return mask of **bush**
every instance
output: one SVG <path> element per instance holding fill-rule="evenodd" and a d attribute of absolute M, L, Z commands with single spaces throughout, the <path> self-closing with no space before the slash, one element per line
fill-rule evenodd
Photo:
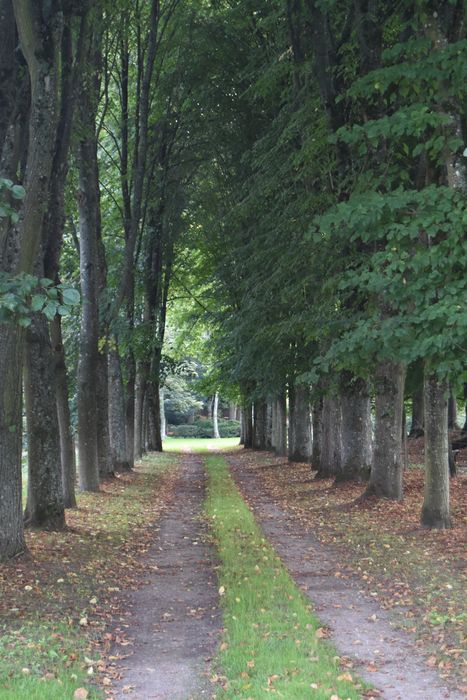
<path fill-rule="evenodd" d="M 213 421 L 206 419 L 199 419 L 193 424 L 185 424 L 174 426 L 169 426 L 168 433 L 174 437 L 195 438 L 212 438 L 213 434 Z M 240 437 L 240 425 L 239 421 L 231 420 L 222 420 L 221 418 L 218 422 L 219 432 L 221 437 Z"/>

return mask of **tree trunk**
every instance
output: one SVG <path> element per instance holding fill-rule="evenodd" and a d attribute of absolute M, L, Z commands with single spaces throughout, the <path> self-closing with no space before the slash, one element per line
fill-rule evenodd
<path fill-rule="evenodd" d="M 289 432 L 293 439 L 289 442 L 288 455 L 289 461 L 298 462 L 309 462 L 311 458 L 312 443 L 311 428 L 311 422 L 309 398 L 309 391 L 308 387 L 301 385 L 294 385 L 293 391 L 289 391 Z"/>
<path fill-rule="evenodd" d="M 99 337 L 97 269 L 98 265 L 96 232 L 98 223 L 96 218 L 99 214 L 99 206 L 98 193 L 95 188 L 96 178 L 94 171 L 96 164 L 94 129 L 94 123 L 87 124 L 87 129 L 93 130 L 81 142 L 79 148 L 79 195 L 78 199 L 80 232 L 80 266 L 82 305 L 82 314 L 80 332 L 77 386 L 78 430 L 79 474 L 80 488 L 84 491 L 99 491 L 97 416 L 96 389 L 98 385 L 98 341 Z M 81 104 L 81 111 L 85 111 L 85 106 Z"/>
<path fill-rule="evenodd" d="M 337 475 L 341 469 L 342 450 L 341 423 L 341 406 L 338 397 L 332 396 L 325 396 L 323 400 L 322 425 L 321 456 L 317 474 L 317 478 L 328 478 Z"/>
<path fill-rule="evenodd" d="M 252 407 L 251 403 L 245 402 L 242 408 L 242 415 L 243 433 L 244 443 L 245 448 L 253 448 L 253 435 L 254 431 L 253 426 L 253 422 Z"/>
<path fill-rule="evenodd" d="M 464 393 L 465 407 L 464 405 L 465 411 L 465 417 L 464 424 L 462 429 L 463 431 L 467 431 L 467 382 L 465 382 L 464 385 Z"/>
<path fill-rule="evenodd" d="M 55 137 L 58 95 L 58 55 L 61 43 L 61 12 L 59 6 L 50 6 L 46 14 L 37 3 L 26 3 L 12 0 L 21 50 L 27 65 L 30 81 L 31 98 L 26 173 L 24 183 L 26 194 L 22 204 L 19 223 L 11 227 L 7 219 L 0 227 L 0 270 L 12 274 L 23 272 L 32 273 L 39 247 L 42 221 L 49 187 Z M 2 381 L 0 396 L 0 559 L 6 559 L 25 551 L 22 515 L 21 490 L 21 437 L 22 433 L 21 376 L 24 334 L 18 329 L 4 323 L 0 328 L 0 374 Z M 2 144 L 2 174 L 17 177 L 19 154 L 11 149 L 4 149 Z M 10 11 L 0 17 L 2 43 L 8 41 L 2 32 L 11 25 L 12 17 Z M 6 75 L 1 89 L 22 87 L 13 71 L 11 83 Z M 11 124 L 13 130 L 20 140 L 26 128 L 17 129 Z M 16 117 L 17 127 L 21 124 L 25 111 Z M 9 68 L 2 62 L 1 70 Z M 13 31 L 15 46 L 18 41 Z"/>
<path fill-rule="evenodd" d="M 60 454 L 59 428 L 56 404 L 54 361 L 47 320 L 43 314 L 34 314 L 30 325 L 27 330 L 25 369 L 25 398 L 28 432 L 28 491 L 25 518 L 26 524 L 52 530 L 62 529 L 65 525 L 64 504 Z"/>
<path fill-rule="evenodd" d="M 148 369 L 146 363 L 140 365 L 138 369 L 135 391 L 134 414 L 134 455 L 136 460 L 141 459 L 144 447 L 144 407 L 146 398 Z"/>
<path fill-rule="evenodd" d="M 265 449 L 270 450 L 273 448 L 273 404 L 271 400 L 268 400 L 266 406 L 266 420 L 265 443 Z"/>
<path fill-rule="evenodd" d="M 216 390 L 213 400 L 212 408 L 213 430 L 213 439 L 219 439 L 220 437 L 219 429 L 218 424 L 218 410 L 219 396 Z"/>
<path fill-rule="evenodd" d="M 401 500 L 403 495 L 403 469 L 402 448 L 403 430 L 402 432 L 405 371 L 405 365 L 389 362 L 378 365 L 375 375 L 375 437 L 373 461 L 369 482 L 366 495 L 374 495 L 394 500 Z"/>
<path fill-rule="evenodd" d="M 110 439 L 114 465 L 117 472 L 121 472 L 130 471 L 131 467 L 128 460 L 128 450 L 126 442 L 125 407 L 125 401 L 120 357 L 118 347 L 110 347 L 109 354 L 108 378 L 109 384 L 109 417 Z"/>
<path fill-rule="evenodd" d="M 64 504 L 65 508 L 76 508 L 75 488 L 76 484 L 76 464 L 75 449 L 71 425 L 71 418 L 68 395 L 68 380 L 65 361 L 65 355 L 62 338 L 61 323 L 61 317 L 57 314 L 51 324 L 51 338 L 55 359 L 55 378 L 57 410 L 59 429 L 61 464 Z"/>
<path fill-rule="evenodd" d="M 231 420 L 236 420 L 237 414 L 237 405 L 234 403 L 230 402 L 229 404 L 229 408 L 228 419 Z"/>
<path fill-rule="evenodd" d="M 159 393 L 160 407 L 160 425 L 161 441 L 165 440 L 167 436 L 167 427 L 165 411 L 165 392 L 162 386 Z"/>
<path fill-rule="evenodd" d="M 341 424 L 342 458 L 341 467 L 336 476 L 338 481 L 367 481 L 371 470 L 372 454 L 371 410 L 368 386 L 365 380 L 355 377 L 348 372 L 343 372 L 341 376 L 341 411 L 342 420 Z"/>
<path fill-rule="evenodd" d="M 135 407 L 136 399 L 135 395 L 136 375 L 136 364 L 134 354 L 131 348 L 127 349 L 126 366 L 126 370 L 125 399 L 125 415 L 127 455 L 127 461 L 130 469 L 133 469 L 135 456 Z"/>
<path fill-rule="evenodd" d="M 0 397 L 0 562 L 21 553 L 26 549 L 23 526 L 22 493 L 21 465 L 22 451 L 22 419 L 21 415 L 22 403 L 21 373 L 22 357 L 22 344 L 20 338 L 21 330 L 13 325 L 4 325 L 0 330 L 0 375 L 2 379 Z"/>
<path fill-rule="evenodd" d="M 451 430 L 459 429 L 457 422 L 457 403 L 456 398 L 451 389 L 448 400 L 448 429 Z"/>
<path fill-rule="evenodd" d="M 295 428 L 295 419 L 294 415 L 295 407 L 295 388 L 292 382 L 289 381 L 288 389 L 287 416 L 287 454 L 290 455 L 294 451 L 295 441 L 295 436 L 294 432 Z"/>
<path fill-rule="evenodd" d="M 255 449 L 262 450 L 266 449 L 267 410 L 267 405 L 265 401 L 256 401 L 254 404 L 254 432 L 253 445 Z"/>
<path fill-rule="evenodd" d="M 451 523 L 449 499 L 449 471 L 448 448 L 447 406 L 448 388 L 447 383 L 440 381 L 425 367 L 424 390 L 425 420 L 425 486 L 424 501 L 421 516 L 421 523 L 423 527 L 442 529 L 451 527 Z"/>
<path fill-rule="evenodd" d="M 318 398 L 314 404 L 312 414 L 312 456 L 311 460 L 313 469 L 319 472 L 321 461 L 321 448 L 323 436 L 323 398 Z"/>
<path fill-rule="evenodd" d="M 113 452 L 111 448 L 109 422 L 109 400 L 108 377 L 108 360 L 106 347 L 98 352 L 97 367 L 96 401 L 97 421 L 97 443 L 99 470 L 100 478 L 107 478 L 114 474 Z"/>
<path fill-rule="evenodd" d="M 413 393 L 412 400 L 412 422 L 409 437 L 414 438 L 424 436 L 424 409 L 423 386 L 419 386 L 421 387 Z"/>
<path fill-rule="evenodd" d="M 276 453 L 281 456 L 285 456 L 287 453 L 287 407 L 285 390 L 276 398 L 275 407 L 275 412 L 276 416 L 275 425 L 275 442 L 274 446 Z"/>
<path fill-rule="evenodd" d="M 147 389 L 148 423 L 149 432 L 148 437 L 148 446 L 149 450 L 153 451 L 162 452 L 161 424 L 160 403 L 160 388 L 159 381 L 157 381 L 153 378 Z M 152 371 L 152 377 L 157 376 Z"/>

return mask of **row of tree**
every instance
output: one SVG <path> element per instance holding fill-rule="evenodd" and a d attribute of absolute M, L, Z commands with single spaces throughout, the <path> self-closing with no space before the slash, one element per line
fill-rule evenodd
<path fill-rule="evenodd" d="M 361 0 L 346 2 L 289 0 L 280 2 L 240 3 L 223 4 L 215 17 L 223 29 L 217 33 L 206 102 L 211 110 L 212 158 L 200 172 L 193 191 L 206 252 L 207 273 L 215 280 L 204 298 L 212 320 L 219 378 L 239 384 L 244 403 L 244 443 L 261 448 L 274 446 L 281 455 L 286 449 L 286 404 L 289 412 L 289 458 L 311 459 L 318 474 L 343 480 L 368 479 L 367 494 L 393 499 L 403 498 L 404 396 L 413 396 L 414 434 L 425 432 L 425 496 L 421 518 L 423 526 L 450 527 L 449 488 L 448 399 L 453 407 L 465 380 L 466 296 L 467 291 L 465 103 L 467 73 L 464 1 L 395 3 Z M 222 87 L 214 78 L 222 67 L 224 78 Z M 311 447 L 310 404 L 314 439 Z"/>
<path fill-rule="evenodd" d="M 0 559 L 14 556 L 25 549 L 22 501 L 22 450 L 27 447 L 28 477 L 25 523 L 42 528 L 62 528 L 65 523 L 65 508 L 75 506 L 75 439 L 77 443 L 79 485 L 82 490 L 98 491 L 100 480 L 119 470 L 131 469 L 144 444 L 151 449 L 161 449 L 160 382 L 173 368 L 172 360 L 162 356 L 169 288 L 172 278 L 183 277 L 185 264 L 183 236 L 189 228 L 185 215 L 187 186 L 197 166 L 197 153 L 192 149 L 190 126 L 196 114 L 188 48 L 192 41 L 195 6 L 174 0 L 138 0 L 134 2 L 1 0 L 0 5 L 0 257 Z M 177 246 L 182 250 L 177 271 L 174 264 Z M 27 428 L 23 442 L 23 393 Z"/>
<path fill-rule="evenodd" d="M 318 473 L 352 480 L 370 472 L 369 492 L 394 499 L 402 496 L 401 436 L 404 387 L 418 397 L 423 375 L 427 486 L 422 522 L 439 528 L 450 525 L 446 397 L 465 379 L 466 283 L 464 134 L 467 74 L 464 4 L 461 0 L 388 3 L 378 0 L 189 0 L 52 0 L 0 0 L 0 558 L 12 557 L 25 549 L 22 492 L 22 450 L 28 446 L 28 492 L 25 523 L 41 527 L 63 528 L 65 508 L 75 505 L 75 438 L 80 488 L 91 491 L 116 470 L 130 469 L 145 448 L 161 450 L 160 387 L 182 356 L 208 356 L 210 393 L 243 400 L 245 445 L 267 446 L 272 423 L 274 447 L 284 452 L 286 405 L 289 412 L 289 454 L 298 459 L 310 453 L 309 404 L 313 405 L 313 463 Z M 168 321 L 177 339 L 163 346 Z M 374 401 L 374 438 L 370 418 L 370 400 Z M 23 405 L 27 427 L 23 442 Z"/>

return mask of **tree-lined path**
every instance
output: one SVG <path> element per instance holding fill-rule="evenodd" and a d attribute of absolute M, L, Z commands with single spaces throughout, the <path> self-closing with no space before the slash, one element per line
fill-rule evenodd
<path fill-rule="evenodd" d="M 124 615 L 121 588 L 129 592 L 151 572 L 156 586 L 133 596 L 135 621 L 158 650 L 171 621 L 154 638 L 141 608 L 169 595 L 142 554 L 156 541 L 150 525 L 165 517 L 161 545 L 181 589 L 189 588 L 190 575 L 208 575 L 179 532 L 178 527 L 199 527 L 190 515 L 202 506 L 200 489 L 188 496 L 184 484 L 198 457 L 186 456 L 178 499 L 171 501 L 176 475 L 171 449 L 187 453 L 207 444 L 205 513 L 216 552 L 223 639 L 214 654 L 211 686 L 218 698 L 258 698 L 275 693 L 302 700 L 305 678 L 316 700 L 360 700 L 367 693 L 362 679 L 340 666 L 317 634 L 318 620 L 244 503 L 217 448 L 242 446 L 245 462 L 274 465 L 257 475 L 260 494 L 275 499 L 307 542 L 308 531 L 337 552 L 383 606 L 397 610 L 430 668 L 463 693 L 460 674 L 465 608 L 459 562 L 465 545 L 467 440 L 467 2 L 455 0 L 0 0 L 0 611 L 0 696 L 57 700 L 73 696 L 100 700 L 115 679 L 114 657 L 122 638 L 113 629 Z M 136 686 L 151 666 L 142 637 L 126 671 Z M 184 593 L 172 626 L 177 633 L 168 648 L 175 667 Z M 202 651 L 181 647 L 188 677 Z"/>
<path fill-rule="evenodd" d="M 222 601 L 225 591 L 219 596 L 215 570 L 219 568 L 214 539 L 208 546 L 209 523 L 201 517 L 206 492 L 205 457 L 201 454 L 191 454 L 188 445 L 180 455 L 179 475 L 171 506 L 158 526 L 154 542 L 147 556 L 150 573 L 139 590 L 130 597 L 130 613 L 124 620 L 124 634 L 134 642 L 126 651 L 123 661 L 117 661 L 117 673 L 121 678 L 112 689 L 112 698 L 183 700 L 216 697 L 216 683 L 228 682 L 217 674 L 211 660 L 222 642 Z M 365 696 L 390 700 L 441 700 L 445 698 L 461 700 L 463 693 L 446 684 L 434 669 L 426 664 L 426 657 L 415 643 L 415 639 L 397 627 L 395 619 L 370 596 L 362 591 L 362 581 L 355 577 L 342 576 L 342 563 L 336 550 L 322 545 L 311 532 L 304 531 L 299 521 L 282 509 L 264 489 L 260 477 L 265 465 L 255 460 L 255 454 L 236 451 L 225 455 L 237 483 L 266 536 L 273 545 L 299 588 L 309 597 L 319 622 L 318 640 L 327 639 L 335 646 L 341 666 L 340 675 L 364 679 L 374 691 L 368 690 Z M 301 635 L 291 616 L 289 634 Z M 242 645 L 248 646 L 249 632 L 244 628 Z M 260 568 L 263 557 L 259 556 L 254 566 Z M 314 688 L 312 677 L 304 682 Z M 206 449 L 212 454 L 213 446 L 207 444 Z M 251 584 L 246 580 L 243 585 L 246 590 Z M 314 631 L 305 631 L 310 637 L 314 637 Z"/>

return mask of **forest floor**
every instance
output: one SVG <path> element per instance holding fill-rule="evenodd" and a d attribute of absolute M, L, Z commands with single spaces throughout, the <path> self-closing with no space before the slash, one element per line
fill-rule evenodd
<path fill-rule="evenodd" d="M 28 532 L 29 555 L 0 567 L 0 700 L 61 700 L 67 698 L 121 700 L 233 698 L 260 700 L 275 692 L 278 697 L 344 700 L 348 697 L 424 700 L 457 699 L 465 696 L 462 674 L 462 636 L 466 626 L 462 561 L 465 550 L 465 472 L 461 453 L 459 476 L 451 482 L 454 530 L 442 532 L 421 530 L 418 521 L 422 497 L 423 470 L 413 467 L 405 471 L 405 497 L 403 503 L 358 500 L 363 487 L 314 480 L 308 464 L 289 464 L 271 454 L 236 449 L 216 455 L 221 445 L 202 440 L 177 447 L 182 454 L 150 455 L 136 471 L 105 483 L 100 493 L 80 495 L 79 509 L 67 513 L 68 530 L 61 533 Z M 208 493 L 203 465 L 206 459 L 208 473 L 221 469 L 218 485 L 227 481 L 227 461 L 245 502 L 232 484 L 229 492 L 212 494 L 212 474 Z M 297 668 L 280 669 L 286 641 L 297 647 Z M 295 675 L 311 660 L 316 666 L 304 696 Z M 409 461 L 421 463 L 420 442 L 408 441 Z M 265 534 L 257 535 L 245 500 Z M 272 599 L 255 608 L 254 597 Z M 223 524 L 232 521 L 232 535 L 228 537 Z M 277 672 L 265 671 L 277 659 Z M 215 512 L 225 505 L 221 523 Z M 248 605 L 243 600 L 249 590 L 251 594 Z"/>
<path fill-rule="evenodd" d="M 113 628 L 123 613 L 125 602 L 120 591 L 134 589 L 143 583 L 150 569 L 146 554 L 154 539 L 157 523 L 172 501 L 178 470 L 178 458 L 174 455 L 150 456 L 133 472 L 105 482 L 97 494 L 79 494 L 77 509 L 67 511 L 67 530 L 59 532 L 26 531 L 28 553 L 0 567 L 0 700 L 62 700 L 75 698 L 103 698 L 106 694 L 91 682 L 98 677 L 104 690 L 117 678 L 115 645 L 124 654 L 131 642 L 124 634 L 117 635 Z"/>

